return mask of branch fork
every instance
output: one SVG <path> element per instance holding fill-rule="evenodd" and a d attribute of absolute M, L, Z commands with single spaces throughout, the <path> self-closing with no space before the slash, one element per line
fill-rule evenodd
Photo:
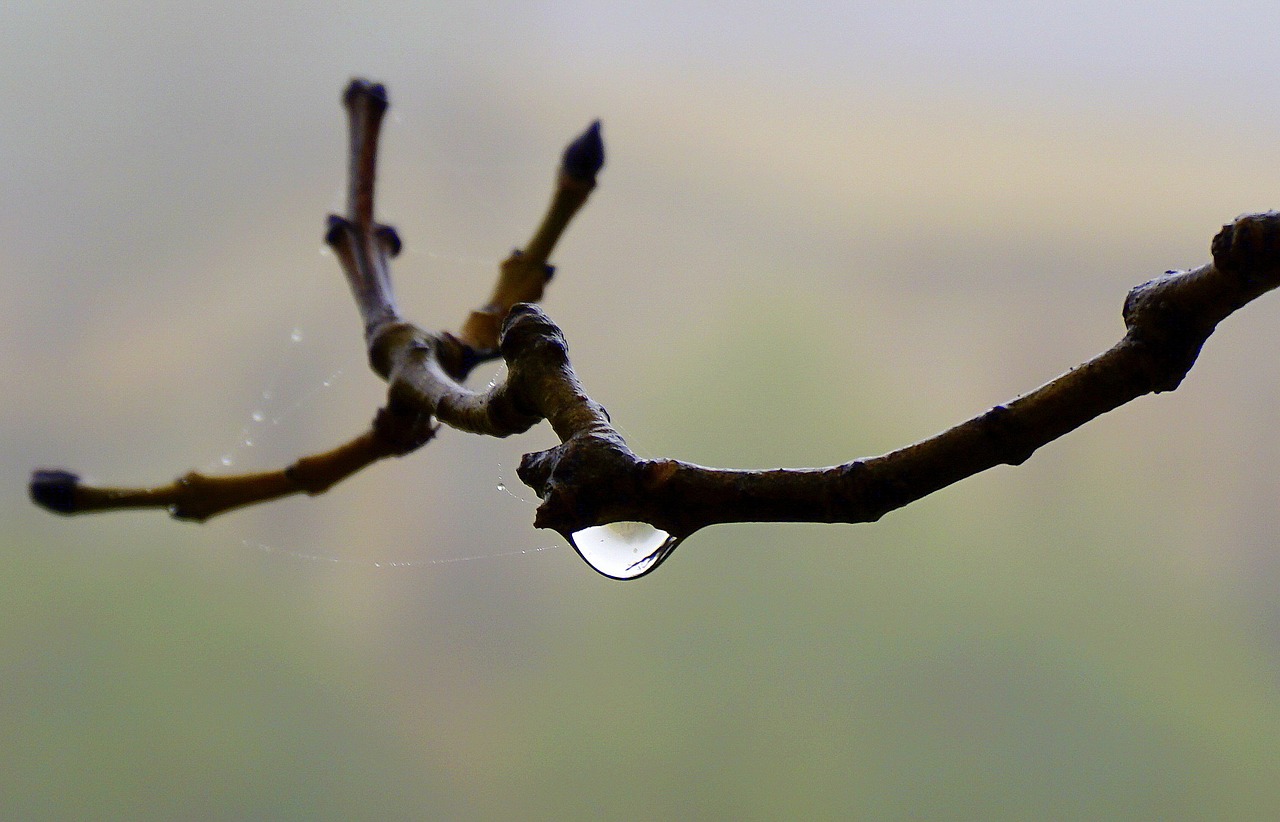
<path fill-rule="evenodd" d="M 1280 284 L 1280 213 L 1243 215 L 1221 229 L 1211 244 L 1213 262 L 1188 271 L 1172 271 L 1131 289 L 1123 304 L 1126 334 L 1108 350 L 1048 383 L 923 441 L 886 454 L 823 468 L 755 470 L 712 469 L 672 459 L 642 459 L 631 451 L 602 406 L 590 398 L 573 371 L 564 334 L 536 304 L 555 270 L 547 261 L 566 228 L 592 192 L 605 155 L 597 120 L 564 151 L 547 212 L 530 240 L 502 263 L 489 299 L 466 317 L 458 333 L 427 331 L 401 317 L 392 289 L 390 262 L 403 246 L 394 228 L 373 219 L 378 137 L 388 102 L 384 86 L 357 78 L 342 95 L 351 133 L 347 214 L 329 216 L 325 237 L 345 273 L 361 318 L 371 368 L 388 382 L 387 400 L 367 431 L 333 450 L 301 459 L 282 471 L 213 477 L 192 472 L 164 487 L 140 489 L 92 488 L 68 471 L 43 469 L 33 473 L 29 490 L 35 503 L 62 515 L 132 507 L 166 507 L 175 518 L 199 521 L 233 509 L 295 493 L 317 494 L 379 459 L 411 453 L 429 442 L 442 426 L 498 438 L 521 433 L 546 419 L 562 442 L 555 447 L 523 456 L 517 475 L 541 498 L 533 525 L 560 532 L 594 568 L 609 576 L 632 578 L 651 572 L 685 537 L 711 524 L 748 521 L 869 522 L 971 475 L 1000 464 L 1019 465 L 1041 446 L 1138 396 L 1177 389 L 1221 320 Z M 612 523 L 646 523 L 666 538 L 649 554 L 607 570 L 574 540 L 587 529 Z M 508 366 L 506 379 L 484 391 L 472 391 L 463 384 L 476 365 L 502 356 Z"/>

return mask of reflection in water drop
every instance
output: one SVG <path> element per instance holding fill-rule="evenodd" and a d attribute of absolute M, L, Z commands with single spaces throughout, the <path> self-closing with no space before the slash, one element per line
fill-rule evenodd
<path fill-rule="evenodd" d="M 625 580 L 637 578 L 653 570 L 675 550 L 682 540 L 646 523 L 636 522 L 616 522 L 587 528 L 573 534 L 570 541 L 581 557 L 598 572 L 611 578 Z"/>

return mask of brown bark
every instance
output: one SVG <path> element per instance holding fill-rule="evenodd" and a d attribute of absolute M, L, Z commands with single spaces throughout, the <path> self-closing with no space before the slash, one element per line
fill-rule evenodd
<path fill-rule="evenodd" d="M 562 233 L 595 186 L 604 155 L 597 121 L 566 150 L 546 216 L 524 250 L 514 252 L 502 265 L 489 301 L 467 317 L 459 333 L 430 333 L 401 318 L 391 285 L 389 261 L 401 248 L 395 230 L 374 220 L 374 187 L 378 132 L 388 102 L 383 86 L 354 79 L 343 96 L 352 130 L 348 214 L 330 217 L 326 239 L 343 268 L 363 321 L 371 367 L 388 382 L 388 401 L 369 430 L 337 449 L 300 460 L 283 471 L 223 477 L 188 474 L 170 485 L 152 489 L 89 488 L 68 471 L 35 471 L 30 488 L 35 502 L 63 514 L 131 507 L 164 507 L 177 518 L 201 520 L 234 508 L 294 493 L 316 494 L 380 458 L 409 453 L 429 441 L 439 425 L 491 436 L 519 434 L 546 418 L 562 441 L 557 447 L 526 455 L 517 473 L 541 498 L 534 524 L 569 537 L 591 526 L 623 521 L 649 523 L 678 540 L 709 524 L 752 521 L 867 522 L 994 465 L 1022 463 L 1040 447 L 1140 395 L 1176 389 L 1221 319 L 1280 284 L 1280 214 L 1244 215 L 1222 229 L 1212 242 L 1213 262 L 1189 271 L 1171 272 L 1131 289 L 1122 308 L 1128 333 L 1110 349 L 1048 383 L 935 436 L 884 455 L 813 469 L 723 470 L 667 459 L 643 460 L 631 452 L 602 407 L 590 398 L 574 374 L 562 331 L 536 305 L 553 270 L 547 261 Z M 475 365 L 500 355 L 507 361 L 507 379 L 482 393 L 462 384 Z"/>

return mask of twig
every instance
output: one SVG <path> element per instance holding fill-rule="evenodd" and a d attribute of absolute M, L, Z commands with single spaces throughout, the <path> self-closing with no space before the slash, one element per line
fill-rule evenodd
<path fill-rule="evenodd" d="M 89 489 L 65 471 L 36 471 L 30 489 L 37 503 L 62 514 L 125 507 L 168 507 L 176 517 L 201 520 L 232 508 L 297 492 L 318 493 L 379 458 L 411 452 L 433 436 L 434 419 L 453 428 L 497 437 L 520 433 L 546 418 L 560 438 L 560 445 L 524 456 L 517 474 L 541 498 L 534 525 L 557 531 L 576 545 L 575 536 L 594 526 L 623 522 L 647 523 L 664 532 L 650 554 L 606 574 L 629 578 L 652 571 L 683 538 L 710 524 L 754 521 L 867 522 L 995 465 L 1023 463 L 1041 446 L 1141 395 L 1176 389 L 1220 320 L 1280 284 L 1280 213 L 1247 215 L 1224 227 L 1212 242 L 1213 264 L 1171 273 L 1131 289 L 1122 308 L 1128 333 L 1112 348 L 1043 386 L 921 442 L 884 455 L 822 469 L 720 470 L 669 459 L 642 460 L 630 450 L 602 407 L 587 396 L 572 369 L 562 331 L 535 305 L 553 271 L 546 261 L 564 229 L 590 193 L 604 158 L 598 120 L 566 150 L 549 210 L 524 252 L 516 251 L 504 263 L 489 303 L 470 314 L 458 335 L 427 332 L 401 318 L 390 285 L 389 260 L 401 247 L 394 230 L 373 220 L 374 180 L 378 127 L 387 105 L 384 87 L 356 79 L 344 94 L 352 131 L 348 216 L 330 218 L 327 238 L 344 269 L 363 320 L 371 366 L 388 381 L 388 404 L 368 432 L 334 451 L 308 458 L 281 472 L 214 478 L 193 473 L 162 489 Z M 460 383 L 477 363 L 500 355 L 508 362 L 507 379 L 484 392 L 473 392 Z"/>
<path fill-rule="evenodd" d="M 562 233 L 595 186 L 604 153 L 598 120 L 565 149 L 550 206 L 524 252 L 517 250 L 503 263 L 489 304 L 471 314 L 459 335 L 427 332 L 401 319 L 390 280 L 390 261 L 403 247 L 394 227 L 374 221 L 376 162 L 380 126 L 389 102 L 384 85 L 354 78 L 343 93 L 350 134 L 347 215 L 329 215 L 325 238 L 343 269 L 362 320 L 371 364 L 389 383 L 387 407 L 379 410 L 371 428 L 338 448 L 301 459 L 283 470 L 216 477 L 192 471 L 167 485 L 147 488 L 96 487 L 84 484 L 76 474 L 62 469 L 38 469 L 31 476 L 29 492 L 34 502 L 58 514 L 75 514 L 129 508 L 164 508 L 177 519 L 199 521 L 241 507 L 299 493 L 315 495 L 380 459 L 408 454 L 432 439 L 438 427 L 432 419 L 436 415 L 456 428 L 502 436 L 527 429 L 539 420 L 514 406 L 503 389 L 492 392 L 494 398 L 468 391 L 461 383 L 477 364 L 498 357 L 498 323 L 514 303 L 540 299 L 554 268 L 546 262 Z"/>

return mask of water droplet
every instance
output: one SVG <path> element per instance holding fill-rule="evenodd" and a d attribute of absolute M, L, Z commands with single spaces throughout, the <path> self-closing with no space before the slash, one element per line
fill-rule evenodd
<path fill-rule="evenodd" d="M 329 256 L 333 254 L 332 250 L 329 246 L 325 245 L 321 245 L 319 251 L 320 255 L 325 256 Z"/>
<path fill-rule="evenodd" d="M 262 423 L 265 419 L 265 414 L 261 411 L 254 411 L 251 415 L 251 419 L 256 423 Z"/>
<path fill-rule="evenodd" d="M 331 385 L 331 380 L 326 379 L 322 382 L 322 386 L 326 388 L 330 387 Z"/>
<path fill-rule="evenodd" d="M 229 466 L 233 464 L 233 459 L 231 455 L 223 455 L 220 460 L 221 464 L 224 466 Z"/>
<path fill-rule="evenodd" d="M 290 340 L 295 343 L 300 342 L 303 338 L 303 334 L 300 328 L 294 328 L 290 335 Z"/>
<path fill-rule="evenodd" d="M 586 528 L 573 534 L 569 541 L 582 558 L 598 572 L 613 579 L 625 580 L 637 578 L 653 570 L 675 550 L 682 540 L 646 523 L 624 521 Z"/>
<path fill-rule="evenodd" d="M 262 398 L 265 400 L 270 400 L 274 396 L 274 392 L 270 389 L 267 389 L 262 392 Z"/>
<path fill-rule="evenodd" d="M 250 437 L 245 437 L 243 440 L 243 445 L 246 447 L 254 447 L 254 442 Z"/>
<path fill-rule="evenodd" d="M 496 490 L 500 492 L 506 492 L 508 491 L 507 487 L 503 481 L 499 481 L 496 486 Z"/>

